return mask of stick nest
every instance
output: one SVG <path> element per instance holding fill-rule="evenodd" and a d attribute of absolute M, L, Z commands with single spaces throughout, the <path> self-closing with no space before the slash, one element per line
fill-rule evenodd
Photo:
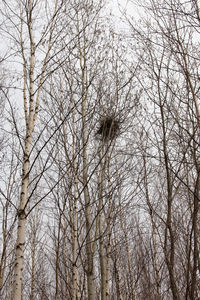
<path fill-rule="evenodd" d="M 97 133 L 101 138 L 101 140 L 111 140 L 115 138 L 119 133 L 119 121 L 117 120 L 113 117 L 104 117 L 104 118 L 100 120 L 100 125 L 98 130 Z"/>

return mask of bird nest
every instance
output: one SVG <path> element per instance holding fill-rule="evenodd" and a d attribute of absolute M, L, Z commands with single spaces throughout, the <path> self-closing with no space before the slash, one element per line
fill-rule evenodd
<path fill-rule="evenodd" d="M 105 117 L 100 120 L 100 124 L 99 128 L 97 132 L 97 135 L 99 135 L 102 141 L 103 140 L 111 140 L 115 138 L 119 133 L 119 121 L 117 120 L 113 117 L 107 117 L 109 116 Z"/>

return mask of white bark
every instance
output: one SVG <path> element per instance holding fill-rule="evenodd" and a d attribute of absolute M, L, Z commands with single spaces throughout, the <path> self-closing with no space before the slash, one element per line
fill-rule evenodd
<path fill-rule="evenodd" d="M 18 225 L 16 247 L 15 269 L 14 272 L 14 291 L 13 300 L 21 300 L 22 289 L 22 277 L 24 254 L 25 241 L 26 221 L 25 207 L 28 199 L 28 191 L 29 177 L 30 163 L 29 159 L 31 147 L 32 136 L 34 128 L 33 120 L 34 112 L 34 75 L 35 53 L 32 25 L 31 0 L 29 0 L 28 4 L 29 18 L 29 24 L 30 52 L 30 64 L 29 81 L 30 89 L 29 112 L 27 116 L 27 112 L 26 108 L 25 111 L 27 130 L 25 142 L 25 146 L 23 162 L 22 173 L 22 178 L 20 199 L 20 203 L 18 211 Z M 24 107 L 28 108 L 27 107 L 26 89 L 24 89 Z M 24 45 L 21 43 L 22 47 Z"/>
<path fill-rule="evenodd" d="M 85 52 L 86 50 L 83 44 L 83 50 L 79 36 L 79 46 L 80 64 L 82 80 L 82 135 L 83 155 L 82 159 L 83 163 L 83 181 L 82 179 L 84 190 L 85 213 L 86 233 L 86 244 L 87 266 L 86 268 L 87 278 L 88 300 L 95 300 L 96 298 L 95 280 L 94 259 L 94 243 L 92 233 L 92 224 L 91 207 L 89 191 L 88 186 L 88 169 L 87 148 L 87 144 L 86 123 L 86 119 L 87 111 L 86 113 L 87 101 L 87 92 L 88 92 L 86 87 L 88 86 L 87 79 L 86 56 Z M 78 30 L 80 32 L 79 27 Z"/>
<path fill-rule="evenodd" d="M 95 281 L 94 260 L 94 254 L 92 232 L 91 206 L 89 193 L 88 188 L 88 167 L 86 141 L 87 140 L 86 133 L 86 96 L 85 92 L 84 87 L 85 82 L 84 77 L 85 74 L 83 72 L 83 79 L 82 83 L 83 87 L 83 91 L 82 96 L 83 94 L 82 103 L 82 109 L 83 139 L 82 138 L 83 146 L 83 180 L 84 192 L 85 208 L 86 230 L 86 243 L 87 265 L 87 276 L 88 296 L 88 300 L 94 300 L 96 299 L 95 292 Z"/>
<path fill-rule="evenodd" d="M 98 222 L 97 227 L 98 225 L 99 243 L 99 255 L 100 261 L 101 281 L 101 299 L 103 300 L 107 300 L 107 294 L 106 296 L 107 286 L 106 279 L 107 275 L 106 262 L 106 256 L 104 246 L 104 234 L 103 229 L 104 231 L 103 224 L 104 223 L 103 216 L 103 198 L 104 180 L 104 176 L 105 170 L 106 158 L 102 163 L 102 160 L 104 156 L 104 146 L 102 141 L 102 149 L 100 157 L 101 164 L 101 168 L 99 176 L 99 181 L 98 188 L 99 192 L 98 193 L 99 203 L 97 220 Z"/>
<path fill-rule="evenodd" d="M 16 252 L 15 264 L 14 275 L 14 291 L 13 300 L 21 300 L 21 296 L 22 290 L 21 291 L 22 281 L 23 262 L 24 258 L 25 237 L 26 225 L 26 220 L 25 207 L 27 202 L 28 196 L 29 173 L 30 166 L 29 157 L 30 152 L 31 142 L 32 133 L 28 130 L 27 137 L 25 143 L 25 151 L 24 155 L 23 164 L 22 181 L 21 188 L 20 203 L 18 211 L 18 227 L 17 231 Z M 30 125 L 31 130 L 32 132 L 32 129 Z"/>
<path fill-rule="evenodd" d="M 21 300 L 22 294 L 22 277 L 24 254 L 25 243 L 26 221 L 26 212 L 25 212 L 28 199 L 29 172 L 30 170 L 30 155 L 32 139 L 35 125 L 37 117 L 41 90 L 44 79 L 44 74 L 47 66 L 47 62 L 49 57 L 50 50 L 52 46 L 52 35 L 55 23 L 54 24 L 54 19 L 56 14 L 58 1 L 56 1 L 54 8 L 54 12 L 52 17 L 52 21 L 50 27 L 50 31 L 47 50 L 45 58 L 42 66 L 40 79 L 39 86 L 35 94 L 34 84 L 35 80 L 34 76 L 35 62 L 35 53 L 36 49 L 34 41 L 33 26 L 32 14 L 33 12 L 33 1 L 29 0 L 26 7 L 27 11 L 27 21 L 23 20 L 22 16 L 24 7 L 22 6 L 20 9 L 20 23 L 21 21 L 20 30 L 20 36 L 21 54 L 23 61 L 23 75 L 24 84 L 23 88 L 24 108 L 25 117 L 26 125 L 26 135 L 25 140 L 24 153 L 22 165 L 22 177 L 20 198 L 18 212 L 17 211 L 18 221 L 15 264 L 14 273 L 13 300 Z M 25 23 L 28 28 L 30 52 L 29 56 L 30 64 L 29 71 L 29 75 L 27 75 L 27 60 L 28 60 L 25 56 L 25 51 L 23 37 L 23 27 Z M 27 87 L 27 78 L 29 81 L 29 87 Z"/>

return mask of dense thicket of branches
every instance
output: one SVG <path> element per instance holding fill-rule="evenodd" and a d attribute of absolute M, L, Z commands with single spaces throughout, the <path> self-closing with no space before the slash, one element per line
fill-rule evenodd
<path fill-rule="evenodd" d="M 153 300 L 196 300 L 200 298 L 200 221 L 199 212 L 200 190 L 200 80 L 200 47 L 199 43 L 200 25 L 200 9 L 198 0 L 189 2 L 178 0 L 146 0 L 142 7 L 138 6 L 141 16 L 140 21 L 128 11 L 122 11 L 123 21 L 116 27 L 116 18 L 107 13 L 107 3 L 102 0 L 78 1 L 77 0 L 2 1 L 0 5 L 0 31 L 3 38 L 2 54 L 0 58 L 0 208 L 1 240 L 0 257 L 0 299 L 13 300 L 85 300 L 140 300 L 144 299 Z"/>

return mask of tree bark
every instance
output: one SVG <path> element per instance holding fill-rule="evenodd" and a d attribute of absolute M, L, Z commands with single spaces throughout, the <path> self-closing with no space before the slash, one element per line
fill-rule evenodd
<path fill-rule="evenodd" d="M 80 49 L 80 62 L 82 73 L 82 133 L 83 155 L 83 181 L 84 193 L 85 209 L 86 231 L 86 244 L 87 266 L 87 280 L 88 296 L 88 300 L 96 300 L 95 286 L 95 282 L 94 259 L 93 240 L 92 237 L 92 227 L 91 210 L 91 206 L 89 193 L 88 186 L 88 168 L 87 151 L 87 147 L 86 124 L 86 110 L 87 92 L 85 88 L 87 80 L 86 76 L 86 65 L 85 56 L 82 57 L 82 52 Z"/>

